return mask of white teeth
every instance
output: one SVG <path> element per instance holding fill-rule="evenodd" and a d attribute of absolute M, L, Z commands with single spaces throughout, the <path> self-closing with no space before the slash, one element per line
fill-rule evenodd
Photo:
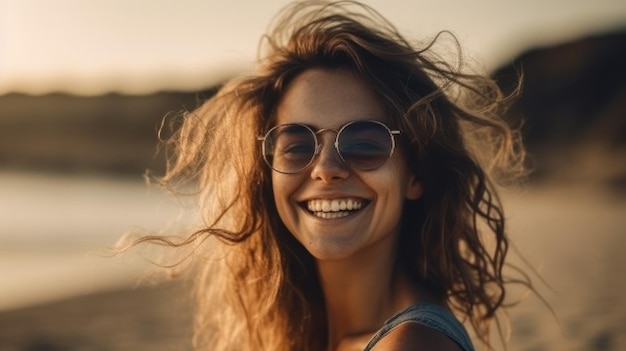
<path fill-rule="evenodd" d="M 363 205 L 363 201 L 355 199 L 334 199 L 332 200 L 318 199 L 307 201 L 307 209 L 312 212 L 317 216 L 323 218 L 336 218 L 345 216 L 350 213 L 347 211 L 352 211 L 361 209 Z"/>
<path fill-rule="evenodd" d="M 328 212 L 332 209 L 331 208 L 332 201 L 323 201 L 321 204 L 321 210 L 324 212 Z"/>
<path fill-rule="evenodd" d="M 350 215 L 350 212 L 315 212 L 314 215 L 321 218 L 327 219 L 331 219 L 344 217 Z"/>

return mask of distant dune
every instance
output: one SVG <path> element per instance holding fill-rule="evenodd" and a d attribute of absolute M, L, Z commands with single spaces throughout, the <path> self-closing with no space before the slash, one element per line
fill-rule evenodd
<path fill-rule="evenodd" d="M 522 118 L 524 134 L 535 170 L 534 181 L 558 176 L 560 180 L 577 181 L 597 181 L 622 189 L 626 188 L 626 64 L 626 30 L 586 38 L 552 47 L 532 49 L 522 54 L 510 63 L 494 71 L 493 76 L 507 91 L 512 87 L 519 72 L 523 72 L 524 78 L 523 94 L 507 117 L 512 124 L 519 125 Z M 0 168 L 124 174 L 140 174 L 148 168 L 158 173 L 163 170 L 163 154 L 157 155 L 157 129 L 163 117 L 168 113 L 193 109 L 214 91 L 210 89 L 202 92 L 167 92 L 146 96 L 127 96 L 114 94 L 94 97 L 80 97 L 58 94 L 35 96 L 12 94 L 0 96 Z"/>
<path fill-rule="evenodd" d="M 534 179 L 554 177 L 558 175 L 560 180 L 592 181 L 601 182 L 622 189 L 626 188 L 626 30 L 592 36 L 550 47 L 532 49 L 520 55 L 511 63 L 500 68 L 493 73 L 493 77 L 508 91 L 516 84 L 518 74 L 523 74 L 523 88 L 521 97 L 515 104 L 507 117 L 515 125 L 522 123 L 526 143 L 536 169 Z"/>
<path fill-rule="evenodd" d="M 11 94 L 0 96 L 0 167 L 27 170 L 90 173 L 139 174 L 149 169 L 159 172 L 163 170 L 163 154 L 157 154 L 158 137 L 157 132 L 161 122 L 167 114 L 176 114 L 186 110 L 192 110 L 211 94 L 211 89 L 196 93 L 166 92 L 143 96 L 132 96 L 113 94 L 91 97 L 74 96 L 63 94 L 53 94 L 38 96 Z"/>

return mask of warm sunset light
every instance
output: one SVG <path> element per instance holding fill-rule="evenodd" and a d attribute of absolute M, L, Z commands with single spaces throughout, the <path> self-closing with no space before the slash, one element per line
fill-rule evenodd
<path fill-rule="evenodd" d="M 195 90 L 208 86 L 250 66 L 255 57 L 257 42 L 273 15 L 289 1 L 283 0 L 262 1 L 146 1 L 98 0 L 94 1 L 60 0 L 52 2 L 41 0 L 2 0 L 0 4 L 0 95 L 11 92 L 39 94 L 55 91 L 65 91 L 83 95 L 91 95 L 111 91 L 130 93 L 148 93 L 157 90 Z M 626 23 L 626 8 L 620 0 L 588 1 L 575 0 L 504 2 L 495 0 L 468 2 L 451 0 L 430 2 L 370 0 L 366 2 L 386 16 L 402 30 L 418 38 L 426 38 L 441 30 L 451 30 L 460 38 L 468 56 L 477 58 L 491 69 L 529 47 L 576 37 L 585 33 L 611 29 Z"/>
<path fill-rule="evenodd" d="M 273 66 L 256 63 L 259 41 L 287 0 L 0 0 L 0 350 L 192 350 L 192 344 L 210 338 L 244 351 L 246 339 L 294 343 L 293 350 L 365 349 L 358 344 L 403 305 L 434 301 L 452 308 L 454 316 L 440 306 L 437 315 L 465 324 L 473 343 L 481 333 L 470 326 L 484 317 L 473 313 L 495 311 L 502 323 L 492 327 L 492 348 L 514 350 L 626 350 L 626 283 L 622 271 L 626 261 L 626 0 L 359 0 L 389 20 L 412 45 L 410 49 L 378 35 L 384 26 L 366 29 L 343 17 L 324 17 L 319 28 L 290 11 L 288 18 L 310 32 L 294 39 L 280 57 L 268 50 Z M 519 183 L 506 177 L 498 184 L 498 159 L 523 175 Z M 458 39 L 465 64 L 458 74 L 454 38 Z M 452 32 L 422 50 L 441 31 Z M 500 298 L 510 309 L 485 303 Z M 320 62 L 345 69 L 320 70 Z M 303 347 L 318 339 L 333 344 Z M 215 317 L 215 326 L 195 325 Z M 262 74 L 245 79 L 258 66 Z M 263 349 L 285 349 L 265 343 Z M 352 54 L 358 62 L 344 62 Z"/>

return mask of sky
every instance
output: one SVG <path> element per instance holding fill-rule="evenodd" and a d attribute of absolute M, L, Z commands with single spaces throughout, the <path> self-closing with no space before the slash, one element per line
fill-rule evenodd
<path fill-rule="evenodd" d="M 0 95 L 12 92 L 39 94 L 62 91 L 82 95 L 91 95 L 113 92 L 143 94 L 161 90 L 199 90 L 253 66 L 258 42 L 274 15 L 290 1 L 280 0 L 0 0 Z M 528 48 L 548 45 L 619 27 L 626 28 L 626 5 L 622 0 L 385 0 L 363 0 L 386 17 L 411 39 L 424 40 L 443 30 L 450 30 L 460 39 L 465 55 L 488 72 Z"/>

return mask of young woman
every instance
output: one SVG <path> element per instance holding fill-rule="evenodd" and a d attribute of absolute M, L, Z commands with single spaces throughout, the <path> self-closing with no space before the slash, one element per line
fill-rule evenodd
<path fill-rule="evenodd" d="M 305 1 L 286 8 L 265 40 L 255 74 L 231 81 L 196 111 L 188 113 L 170 141 L 174 151 L 167 172 L 160 182 L 171 188 L 197 186 L 204 226 L 178 244 L 156 236 L 140 240 L 193 247 L 197 295 L 196 346 L 203 350 L 475 350 L 459 318 L 471 327 L 476 343 L 489 345 L 489 325 L 503 305 L 506 280 L 502 272 L 508 245 L 503 214 L 492 181 L 506 175 L 514 175 L 522 169 L 523 152 L 517 137 L 499 117 L 507 102 L 491 79 L 465 73 L 435 55 L 432 44 L 413 46 L 371 8 L 352 2 Z"/>

